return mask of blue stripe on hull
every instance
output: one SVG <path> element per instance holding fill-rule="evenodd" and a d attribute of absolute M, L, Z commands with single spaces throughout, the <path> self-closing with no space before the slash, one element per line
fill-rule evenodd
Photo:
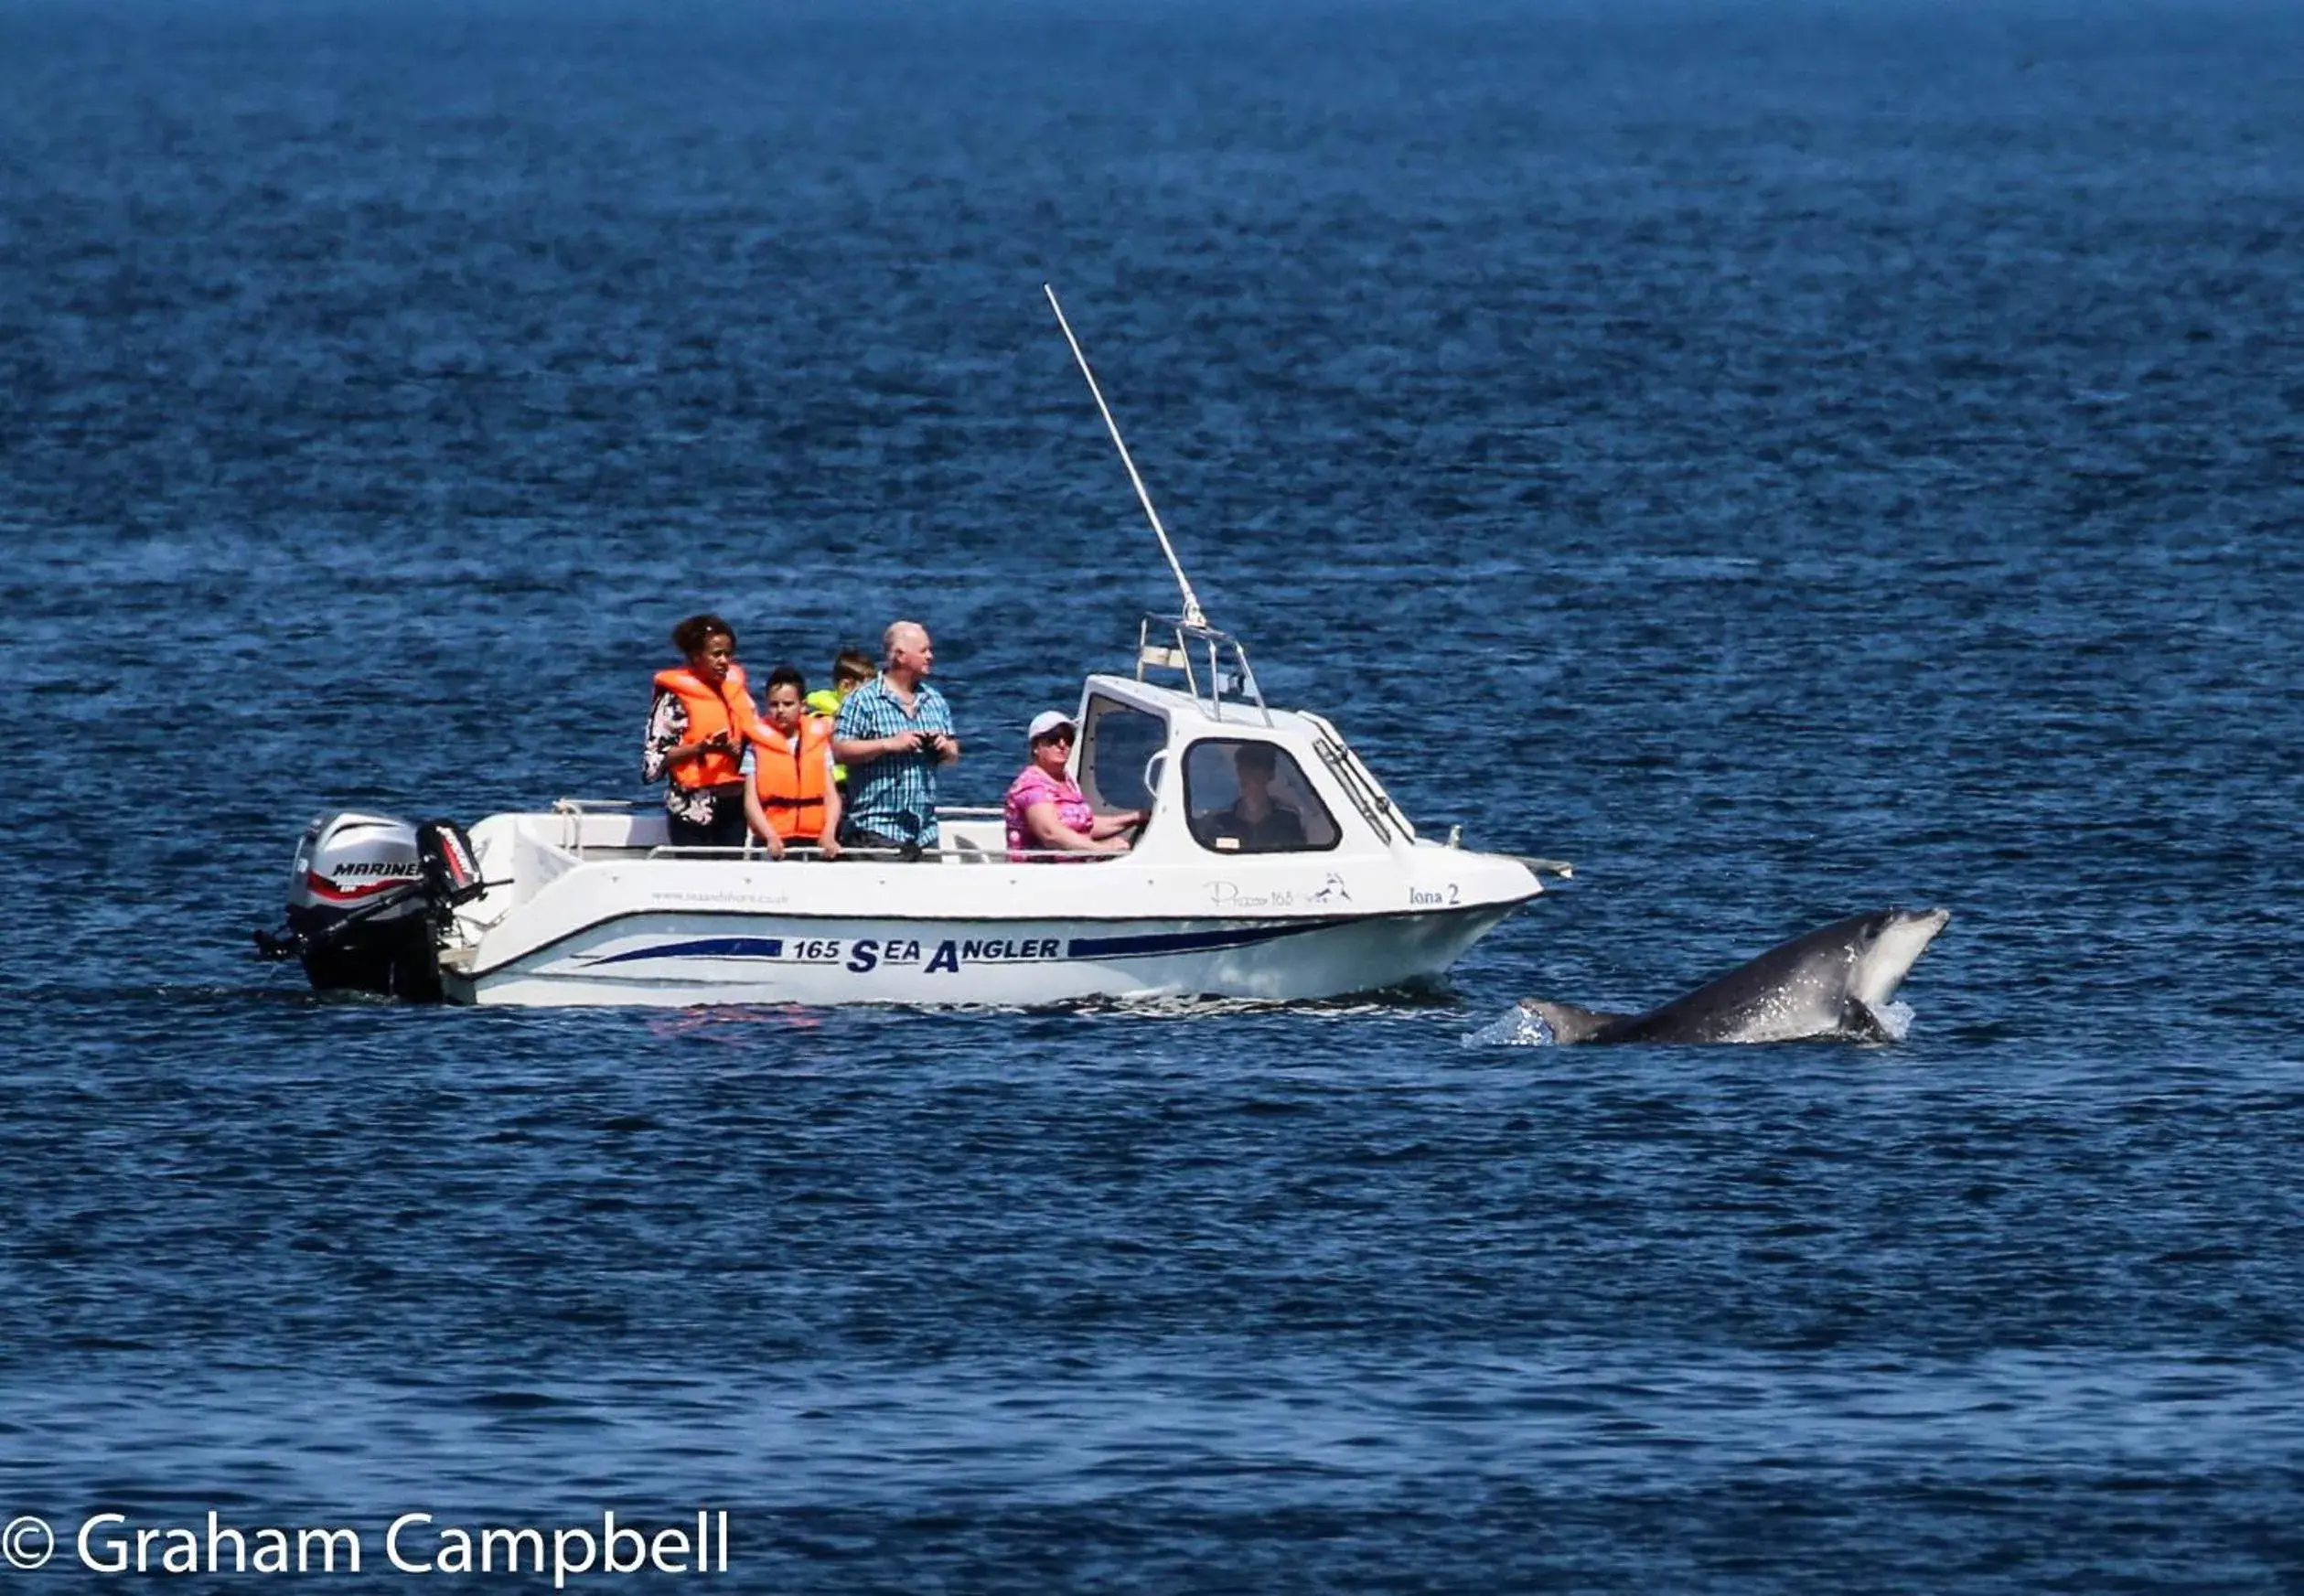
<path fill-rule="evenodd" d="M 1258 927 L 1230 927 L 1203 932 L 1149 934 L 1129 937 L 1072 938 L 1066 945 L 1067 957 L 1077 959 L 1107 959 L 1156 956 L 1253 946 L 1284 937 L 1330 927 L 1339 921 L 1322 919 Z"/>
<path fill-rule="evenodd" d="M 785 942 L 780 938 L 734 937 L 688 941 L 627 951 L 586 961 L 594 966 L 670 958 L 713 958 L 781 959 Z"/>

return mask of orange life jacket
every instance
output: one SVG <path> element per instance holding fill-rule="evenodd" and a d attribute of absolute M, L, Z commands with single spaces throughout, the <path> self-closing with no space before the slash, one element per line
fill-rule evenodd
<path fill-rule="evenodd" d="M 762 721 L 754 731 L 755 790 L 763 809 L 777 836 L 784 841 L 820 839 L 824 827 L 828 755 L 834 723 L 825 717 L 803 716 L 797 734 L 788 737 L 771 722 Z"/>
<path fill-rule="evenodd" d="M 741 665 L 732 662 L 718 690 L 709 687 L 686 666 L 657 671 L 653 680 L 657 688 L 673 693 L 683 705 L 689 720 L 684 742 L 697 743 L 719 732 L 729 732 L 733 752 L 708 751 L 697 757 L 669 766 L 670 777 L 677 785 L 690 789 L 723 785 L 739 779 L 744 740 L 759 723 L 756 710 L 747 691 L 745 676 Z"/>

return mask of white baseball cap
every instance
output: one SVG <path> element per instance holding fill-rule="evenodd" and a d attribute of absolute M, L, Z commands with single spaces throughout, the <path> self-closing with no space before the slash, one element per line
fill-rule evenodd
<path fill-rule="evenodd" d="M 1077 728 L 1077 723 L 1070 714 L 1056 710 L 1047 710 L 1037 714 L 1029 724 L 1028 744 L 1034 744 L 1052 732 L 1060 727 Z"/>

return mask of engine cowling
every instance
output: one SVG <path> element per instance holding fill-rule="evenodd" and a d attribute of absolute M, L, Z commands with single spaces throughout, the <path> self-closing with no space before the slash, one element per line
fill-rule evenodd
<path fill-rule="evenodd" d="M 306 829 L 296 850 L 286 910 L 289 936 L 284 939 L 259 936 L 259 944 L 269 954 L 298 957 L 314 989 L 365 991 L 423 1001 L 442 996 L 435 956 L 454 906 L 483 893 L 468 839 L 451 821 L 429 821 L 421 826 L 391 817 L 354 811 L 318 816 Z"/>

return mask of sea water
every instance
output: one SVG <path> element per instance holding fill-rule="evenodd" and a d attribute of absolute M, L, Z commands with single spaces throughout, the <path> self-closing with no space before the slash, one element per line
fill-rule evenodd
<path fill-rule="evenodd" d="M 61 1587 L 78 1524 L 357 1526 L 377 1586 L 391 1520 L 556 1526 L 731 1514 L 731 1588 L 763 1591 L 2282 1590 L 2295 1578 L 2304 1380 L 2299 1025 L 2304 143 L 2293 6 L 1007 5 L 954 7 L 24 2 L 0 10 L 0 655 L 8 770 L 0 958 L 0 1514 L 49 1521 Z M 1443 991 L 1336 1004 L 1056 1012 L 461 1012 L 319 997 L 250 956 L 306 819 L 338 806 L 466 819 L 565 795 L 635 798 L 647 685 L 681 615 L 720 610 L 756 673 L 924 620 L 967 748 L 947 797 L 991 802 L 1024 759 L 1023 725 L 1129 656 L 1138 614 L 1175 595 L 1039 289 L 1062 292 L 1204 602 L 1248 641 L 1268 693 L 1331 714 L 1425 832 L 1579 867 L 1470 953 Z M 1465 1047 L 1525 994 L 1645 1007 L 1831 917 L 1895 903 L 1956 913 L 1898 995 L 1913 1023 L 1891 1047 Z"/>

